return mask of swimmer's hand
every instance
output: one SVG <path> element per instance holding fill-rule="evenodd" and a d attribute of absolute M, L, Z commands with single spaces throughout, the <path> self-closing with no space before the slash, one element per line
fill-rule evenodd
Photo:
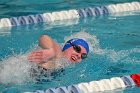
<path fill-rule="evenodd" d="M 33 52 L 30 54 L 29 53 L 28 60 L 31 62 L 42 63 L 46 62 L 50 59 L 54 57 L 55 57 L 55 53 L 53 49 L 49 48 L 51 49 L 44 49 Z"/>

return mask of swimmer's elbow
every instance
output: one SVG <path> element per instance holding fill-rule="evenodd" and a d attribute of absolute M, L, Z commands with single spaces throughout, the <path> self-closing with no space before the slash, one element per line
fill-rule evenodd
<path fill-rule="evenodd" d="M 42 40 L 51 38 L 49 36 L 45 35 L 41 35 L 39 39 L 39 41 Z"/>
<path fill-rule="evenodd" d="M 50 37 L 46 35 L 42 35 L 41 37 L 40 35 L 39 41 L 39 45 L 43 48 L 47 49 L 48 48 L 52 48 L 53 46 L 53 41 Z"/>

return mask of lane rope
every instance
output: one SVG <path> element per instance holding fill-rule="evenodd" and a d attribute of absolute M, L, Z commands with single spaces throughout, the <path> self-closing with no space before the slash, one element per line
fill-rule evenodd
<path fill-rule="evenodd" d="M 140 74 L 130 74 L 132 75 L 128 75 L 119 77 L 113 77 L 109 79 L 104 79 L 97 81 L 83 82 L 81 83 L 68 86 L 63 86 L 55 88 L 51 88 L 42 90 L 37 90 L 33 92 L 23 92 L 26 93 L 88 93 L 101 92 L 113 90 L 120 89 L 122 89 L 136 87 L 140 87 Z"/>
<path fill-rule="evenodd" d="M 34 24 L 42 22 L 48 22 L 48 23 L 50 22 L 65 20 L 79 18 L 77 19 L 82 18 L 84 18 L 92 16 L 92 17 L 96 17 L 101 15 L 105 15 L 117 13 L 123 12 L 134 11 L 139 11 L 140 9 L 140 2 L 132 2 L 130 3 L 113 4 L 112 4 L 104 6 L 90 7 L 85 8 L 81 9 L 75 9 L 59 11 L 47 13 L 33 15 L 23 16 L 7 18 L 1 18 L 0 21 L 0 28 L 7 27 L 18 26 L 23 25 Z"/>

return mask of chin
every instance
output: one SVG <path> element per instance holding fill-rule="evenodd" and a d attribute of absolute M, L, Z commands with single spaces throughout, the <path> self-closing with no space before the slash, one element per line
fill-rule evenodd
<path fill-rule="evenodd" d="M 70 62 L 74 62 L 71 58 Z"/>

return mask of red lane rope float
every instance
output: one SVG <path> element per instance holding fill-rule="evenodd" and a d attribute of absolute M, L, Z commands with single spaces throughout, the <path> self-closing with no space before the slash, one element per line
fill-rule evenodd
<path fill-rule="evenodd" d="M 134 74 L 130 75 L 130 76 L 139 88 L 140 86 L 140 74 Z"/>

